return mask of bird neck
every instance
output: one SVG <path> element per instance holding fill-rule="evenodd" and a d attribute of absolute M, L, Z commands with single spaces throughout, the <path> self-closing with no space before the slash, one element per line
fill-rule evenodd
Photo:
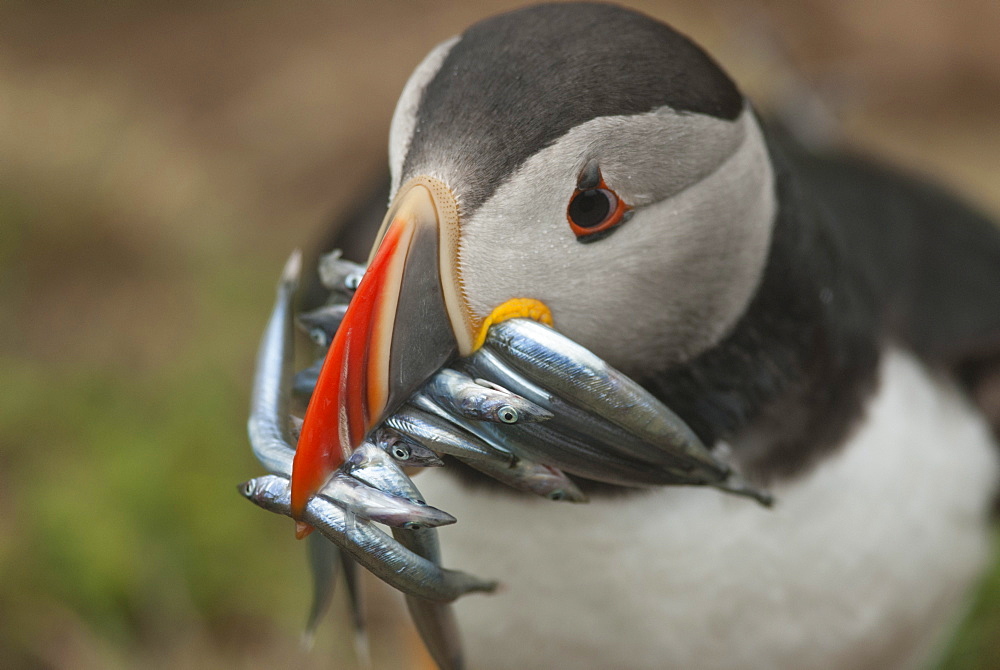
<path fill-rule="evenodd" d="M 727 442 L 746 473 L 766 482 L 795 476 L 834 451 L 848 437 L 875 385 L 882 329 L 875 303 L 863 273 L 854 272 L 846 259 L 849 248 L 830 218 L 800 195 L 794 176 L 783 156 L 772 148 L 779 205 L 768 261 L 758 290 L 744 315 L 720 343 L 691 360 L 637 379 L 688 423 L 709 446 Z"/>

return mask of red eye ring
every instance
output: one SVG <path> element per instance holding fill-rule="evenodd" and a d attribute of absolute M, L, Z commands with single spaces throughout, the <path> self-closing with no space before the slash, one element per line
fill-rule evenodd
<path fill-rule="evenodd" d="M 621 223 L 626 213 L 632 210 L 613 190 L 609 188 L 601 177 L 596 187 L 576 190 L 567 208 L 567 220 L 573 232 L 579 239 L 607 231 Z"/>

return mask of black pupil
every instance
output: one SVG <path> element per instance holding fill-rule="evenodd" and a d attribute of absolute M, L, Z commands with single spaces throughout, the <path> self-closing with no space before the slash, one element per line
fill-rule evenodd
<path fill-rule="evenodd" d="M 569 206 L 568 214 L 575 225 L 584 228 L 589 228 L 597 226 L 604 222 L 612 209 L 611 196 L 605 189 L 587 189 L 576 194 Z"/>

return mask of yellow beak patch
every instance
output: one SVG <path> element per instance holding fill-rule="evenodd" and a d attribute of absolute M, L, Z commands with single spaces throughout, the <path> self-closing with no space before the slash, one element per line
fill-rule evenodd
<path fill-rule="evenodd" d="M 513 298 L 496 307 L 482 323 L 478 331 L 473 344 L 473 351 L 477 350 L 484 344 L 489 328 L 494 324 L 516 318 L 529 318 L 553 328 L 553 320 L 551 311 L 545 304 L 538 300 L 529 298 Z"/>

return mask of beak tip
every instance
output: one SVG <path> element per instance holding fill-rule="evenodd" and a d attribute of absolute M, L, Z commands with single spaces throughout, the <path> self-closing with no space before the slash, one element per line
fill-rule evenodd
<path fill-rule="evenodd" d="M 297 540 L 302 540 L 314 531 L 313 527 L 301 521 L 295 521 L 295 536 Z"/>

